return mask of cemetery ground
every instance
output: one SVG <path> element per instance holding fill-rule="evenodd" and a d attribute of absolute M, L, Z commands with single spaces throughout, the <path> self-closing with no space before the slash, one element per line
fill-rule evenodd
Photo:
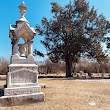
<path fill-rule="evenodd" d="M 44 83 L 46 84 L 46 88 L 42 88 L 42 90 L 45 94 L 45 102 L 35 103 L 25 105 L 6 107 L 0 107 L 0 110 L 110 110 L 110 79 L 86 79 L 88 80 L 82 79 L 75 79 L 69 80 L 65 78 L 40 78 L 39 81 L 40 83 Z M 5 85 L 5 79 L 4 77 L 1 81 L 0 79 L 0 85 L 1 87 L 4 83 Z"/>

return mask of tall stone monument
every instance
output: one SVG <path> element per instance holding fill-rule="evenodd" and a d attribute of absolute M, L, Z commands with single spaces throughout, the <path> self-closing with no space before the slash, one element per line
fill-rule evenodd
<path fill-rule="evenodd" d="M 5 89 L 4 87 L 4 96 L 0 97 L 0 105 L 17 105 L 26 103 L 31 102 L 35 102 L 44 101 L 44 93 L 41 92 L 41 88 L 38 84 L 38 67 L 35 62 L 34 60 L 34 56 L 32 54 L 32 49 L 33 39 L 36 34 L 35 30 L 29 26 L 29 22 L 26 20 L 25 15 L 27 8 L 27 7 L 23 1 L 22 3 L 19 7 L 21 16 L 16 22 L 16 25 L 10 25 L 10 32 L 9 36 L 11 40 L 12 48 L 12 55 L 10 60 L 9 71 L 7 74 L 6 87 Z M 19 44 L 19 40 L 21 37 L 24 41 L 24 44 Z"/>

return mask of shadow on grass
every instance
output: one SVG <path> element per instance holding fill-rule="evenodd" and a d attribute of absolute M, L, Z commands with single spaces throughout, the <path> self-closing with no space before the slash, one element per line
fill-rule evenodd
<path fill-rule="evenodd" d="M 37 78 L 51 78 L 51 80 L 99 80 L 106 79 L 110 79 L 110 78 L 106 78 L 96 77 L 91 77 L 87 78 L 83 77 L 78 78 L 76 77 L 70 77 L 66 78 L 65 76 L 51 76 L 47 75 L 49 76 L 40 76 Z"/>
<path fill-rule="evenodd" d="M 102 80 L 102 78 L 76 78 L 71 77 L 67 78 L 54 78 L 50 80 L 70 80 L 68 81 L 73 80 L 80 80 L 85 81 L 83 80 L 87 81 L 85 80 L 89 81 L 93 81 L 97 80 L 95 81 Z M 110 78 L 103 78 L 106 79 L 110 79 Z"/>
<path fill-rule="evenodd" d="M 38 78 L 65 78 L 65 76 L 51 76 L 47 75 L 49 76 L 38 76 Z"/>

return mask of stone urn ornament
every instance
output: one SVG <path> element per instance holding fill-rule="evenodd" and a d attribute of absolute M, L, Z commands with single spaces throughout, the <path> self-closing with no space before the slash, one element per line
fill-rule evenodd
<path fill-rule="evenodd" d="M 18 47 L 19 45 L 19 49 L 18 49 L 20 53 L 20 56 L 23 57 L 25 56 L 26 48 L 26 44 L 19 44 Z"/>

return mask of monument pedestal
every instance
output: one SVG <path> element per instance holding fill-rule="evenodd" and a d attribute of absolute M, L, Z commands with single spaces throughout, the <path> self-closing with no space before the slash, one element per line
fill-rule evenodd
<path fill-rule="evenodd" d="M 6 88 L 4 90 L 4 96 L 9 96 L 16 95 L 29 94 L 37 93 L 41 92 L 41 87 L 39 86 L 29 86 L 25 87 L 20 87 Z"/>
<path fill-rule="evenodd" d="M 30 103 L 37 102 L 43 102 L 45 99 L 44 93 L 42 92 L 41 91 L 41 86 L 38 85 L 38 74 L 37 69 L 38 71 L 38 66 L 35 64 L 10 64 L 9 67 L 9 72 L 7 74 L 6 86 L 8 87 L 4 88 L 4 96 L 0 97 L 0 106 L 5 106 L 18 105 Z"/>
<path fill-rule="evenodd" d="M 41 86 L 38 85 L 38 76 L 37 71 L 33 71 L 33 69 L 36 70 L 38 66 L 33 64 L 35 66 L 29 65 L 31 66 L 22 64 L 18 65 L 18 69 L 16 65 L 11 64 L 11 67 L 9 64 L 9 70 L 11 70 L 11 72 L 9 71 L 7 75 L 7 88 L 4 88 L 4 96 L 0 97 L 0 106 L 7 106 L 18 105 L 30 103 L 37 102 L 43 102 L 45 99 L 44 93 L 42 92 L 41 91 Z M 28 70 L 27 68 L 28 66 Z"/>
<path fill-rule="evenodd" d="M 38 92 L 40 93 L 25 94 L 19 95 L 5 96 L 0 97 L 0 107 L 8 106 L 21 105 L 22 105 L 30 103 L 43 102 L 45 97 L 43 92 Z"/>

